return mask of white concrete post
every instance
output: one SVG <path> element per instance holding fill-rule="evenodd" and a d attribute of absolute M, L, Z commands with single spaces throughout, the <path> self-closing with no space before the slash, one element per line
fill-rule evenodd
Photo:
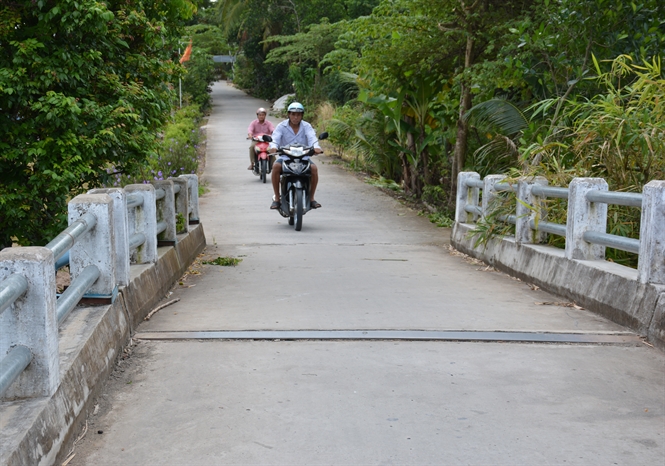
<path fill-rule="evenodd" d="M 542 221 L 546 219 L 547 210 L 542 199 L 532 194 L 532 188 L 537 185 L 544 186 L 548 186 L 548 180 L 543 177 L 525 177 L 519 179 L 517 187 L 516 224 L 515 236 L 517 244 L 540 243 L 547 241 L 547 233 L 543 232 L 537 232 L 531 229 L 530 224 L 531 220 Z"/>
<path fill-rule="evenodd" d="M 150 184 L 133 184 L 125 186 L 125 190 L 127 194 L 139 193 L 143 198 L 143 205 L 139 207 L 128 209 L 128 216 L 129 234 L 130 242 L 133 235 L 137 233 L 142 233 L 145 237 L 145 242 L 134 251 L 130 252 L 132 260 L 138 264 L 155 263 L 158 257 L 157 246 L 156 223 L 156 200 L 154 187 Z"/>
<path fill-rule="evenodd" d="M 178 177 L 181 178 L 186 178 L 188 181 L 189 191 L 188 195 L 189 199 L 189 224 L 199 224 L 199 207 L 198 184 L 198 176 L 194 174 L 185 174 Z"/>
<path fill-rule="evenodd" d="M 70 225 L 86 213 L 93 213 L 97 219 L 95 226 L 87 233 L 78 238 L 70 250 L 70 272 L 73 281 L 87 266 L 94 265 L 100 270 L 100 276 L 87 292 L 86 297 L 91 295 L 109 297 L 113 295 L 117 285 L 115 271 L 115 258 L 116 254 L 115 245 L 113 208 L 114 202 L 108 194 L 85 194 L 74 197 L 68 204 L 68 219 Z"/>
<path fill-rule="evenodd" d="M 606 233 L 607 225 L 607 213 L 608 207 L 606 203 L 591 203 L 586 198 L 587 192 L 595 190 L 608 191 L 608 184 L 603 178 L 574 178 L 569 185 L 569 192 L 567 218 L 565 255 L 566 259 L 590 260 L 605 260 L 605 246 L 588 243 L 582 238 L 585 232 L 590 231 Z"/>
<path fill-rule="evenodd" d="M 15 273 L 24 276 L 28 283 L 27 291 L 0 315 L 0 359 L 4 358 L 13 346 L 22 345 L 30 349 L 32 354 L 32 361 L 5 393 L 3 399 L 7 399 L 50 396 L 56 392 L 60 382 L 58 336 L 58 327 L 56 313 L 56 287 L 54 269 L 54 257 L 52 251 L 44 247 L 23 247 L 19 248 L 6 248 L 0 251 L 0 281 Z"/>
<path fill-rule="evenodd" d="M 640 242 L 640 247 L 638 265 L 638 282 L 665 285 L 665 181 L 653 180 L 644 186 L 641 217 Z"/>
<path fill-rule="evenodd" d="M 157 200 L 156 210 L 157 222 L 166 222 L 166 229 L 158 235 L 158 246 L 171 246 L 175 245 L 177 240 L 176 235 L 176 220 L 175 203 L 174 184 L 172 180 L 160 180 L 152 182 L 156 189 L 162 189 L 166 192 L 164 198 Z"/>
<path fill-rule="evenodd" d="M 174 183 L 174 184 L 180 186 L 180 190 L 175 196 L 176 234 L 186 234 L 189 230 L 188 226 L 189 210 L 189 202 L 188 189 L 189 181 L 185 178 L 176 177 L 168 179 Z"/>
<path fill-rule="evenodd" d="M 456 223 L 471 223 L 476 221 L 479 215 L 469 213 L 465 211 L 465 205 L 471 205 L 477 208 L 479 205 L 479 189 L 474 187 L 472 188 L 467 186 L 466 182 L 472 180 L 480 180 L 480 175 L 475 172 L 461 172 L 458 174 L 457 185 L 457 193 L 455 219 Z"/>
<path fill-rule="evenodd" d="M 116 280 L 118 285 L 123 286 L 128 286 L 130 279 L 130 261 L 128 223 L 128 216 L 125 191 L 120 188 L 105 188 L 103 189 L 95 189 L 88 191 L 88 194 L 106 194 L 110 196 L 113 201 L 113 221 L 114 227 Z"/>
<path fill-rule="evenodd" d="M 494 185 L 506 178 L 506 175 L 487 175 L 483 180 L 484 185 L 482 193 L 482 208 L 483 216 L 486 217 L 491 213 L 491 209 L 495 206 L 492 205 L 494 200 L 497 196 L 497 193 L 494 189 Z"/>

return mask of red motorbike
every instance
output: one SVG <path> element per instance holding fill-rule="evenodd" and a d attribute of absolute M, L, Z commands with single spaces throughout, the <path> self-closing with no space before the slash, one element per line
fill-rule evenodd
<path fill-rule="evenodd" d="M 274 161 L 274 157 L 268 153 L 270 136 L 261 134 L 257 136 L 252 137 L 252 140 L 256 142 L 254 148 L 256 155 L 256 159 L 254 167 L 254 172 L 260 176 L 260 180 L 264 183 L 266 183 L 267 175 L 271 173 L 272 163 Z M 265 141 L 264 137 L 269 139 Z"/>

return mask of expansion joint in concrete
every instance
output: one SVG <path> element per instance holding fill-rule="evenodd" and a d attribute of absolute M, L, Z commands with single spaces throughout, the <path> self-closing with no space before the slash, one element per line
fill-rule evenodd
<path fill-rule="evenodd" d="M 426 341 L 501 342 L 528 343 L 595 344 L 641 344 L 642 340 L 639 336 L 632 333 L 564 333 L 538 332 L 480 331 L 439 331 L 417 330 L 250 330 L 248 331 L 181 331 L 143 332 L 135 334 L 135 339 L 150 340 L 301 340 L 355 340 Z"/>

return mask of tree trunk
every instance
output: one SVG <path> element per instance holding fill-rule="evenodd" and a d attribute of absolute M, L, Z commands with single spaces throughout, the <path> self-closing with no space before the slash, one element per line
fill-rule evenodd
<path fill-rule="evenodd" d="M 461 93 L 459 113 L 457 124 L 457 134 L 454 151 L 453 164 L 451 176 L 451 199 L 456 199 L 457 181 L 457 176 L 464 166 L 467 147 L 468 124 L 464 117 L 466 113 L 471 107 L 472 98 L 471 97 L 471 83 L 467 82 L 467 78 L 463 78 L 461 84 Z M 468 31 L 465 58 L 465 71 L 471 66 L 474 41 L 473 37 Z"/>
<path fill-rule="evenodd" d="M 411 187 L 411 180 L 409 164 L 408 156 L 404 152 L 400 152 L 399 157 L 401 161 L 402 165 L 402 181 L 403 187 L 407 192 Z"/>
<path fill-rule="evenodd" d="M 427 147 L 424 147 L 420 155 L 421 157 L 421 161 L 423 169 L 423 176 L 424 186 L 428 185 L 432 183 L 431 176 L 429 168 L 429 152 Z M 419 141 L 421 145 L 426 137 L 426 132 L 424 126 L 421 126 L 420 131 L 420 136 Z"/>

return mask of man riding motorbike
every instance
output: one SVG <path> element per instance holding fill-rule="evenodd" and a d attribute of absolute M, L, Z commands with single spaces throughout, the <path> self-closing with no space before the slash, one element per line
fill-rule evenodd
<path fill-rule="evenodd" d="M 304 109 L 303 105 L 297 102 L 292 102 L 287 109 L 288 118 L 277 125 L 272 135 L 272 141 L 270 144 L 270 153 L 276 152 L 278 147 L 282 147 L 292 144 L 301 144 L 308 147 L 315 147 L 315 153 L 319 154 L 323 152 L 319 145 L 315 130 L 308 122 L 303 121 Z M 280 177 L 282 170 L 282 160 L 286 157 L 280 156 L 275 160 L 272 170 L 272 182 L 274 193 L 274 200 L 271 205 L 270 209 L 278 209 L 280 206 Z M 309 160 L 311 164 L 310 207 L 313 209 L 321 208 L 321 204 L 314 200 L 315 191 L 318 183 L 318 167 L 311 161 L 309 157 L 304 157 L 303 160 Z"/>
<path fill-rule="evenodd" d="M 256 110 L 257 119 L 253 120 L 250 124 L 247 131 L 248 133 L 248 139 L 252 140 L 249 150 L 250 164 L 247 170 L 254 170 L 256 163 L 256 159 L 255 146 L 257 142 L 253 138 L 264 134 L 271 135 L 275 129 L 274 125 L 270 121 L 266 120 L 267 113 L 266 109 L 261 107 Z M 259 174 L 258 172 L 254 171 L 255 176 Z"/>

